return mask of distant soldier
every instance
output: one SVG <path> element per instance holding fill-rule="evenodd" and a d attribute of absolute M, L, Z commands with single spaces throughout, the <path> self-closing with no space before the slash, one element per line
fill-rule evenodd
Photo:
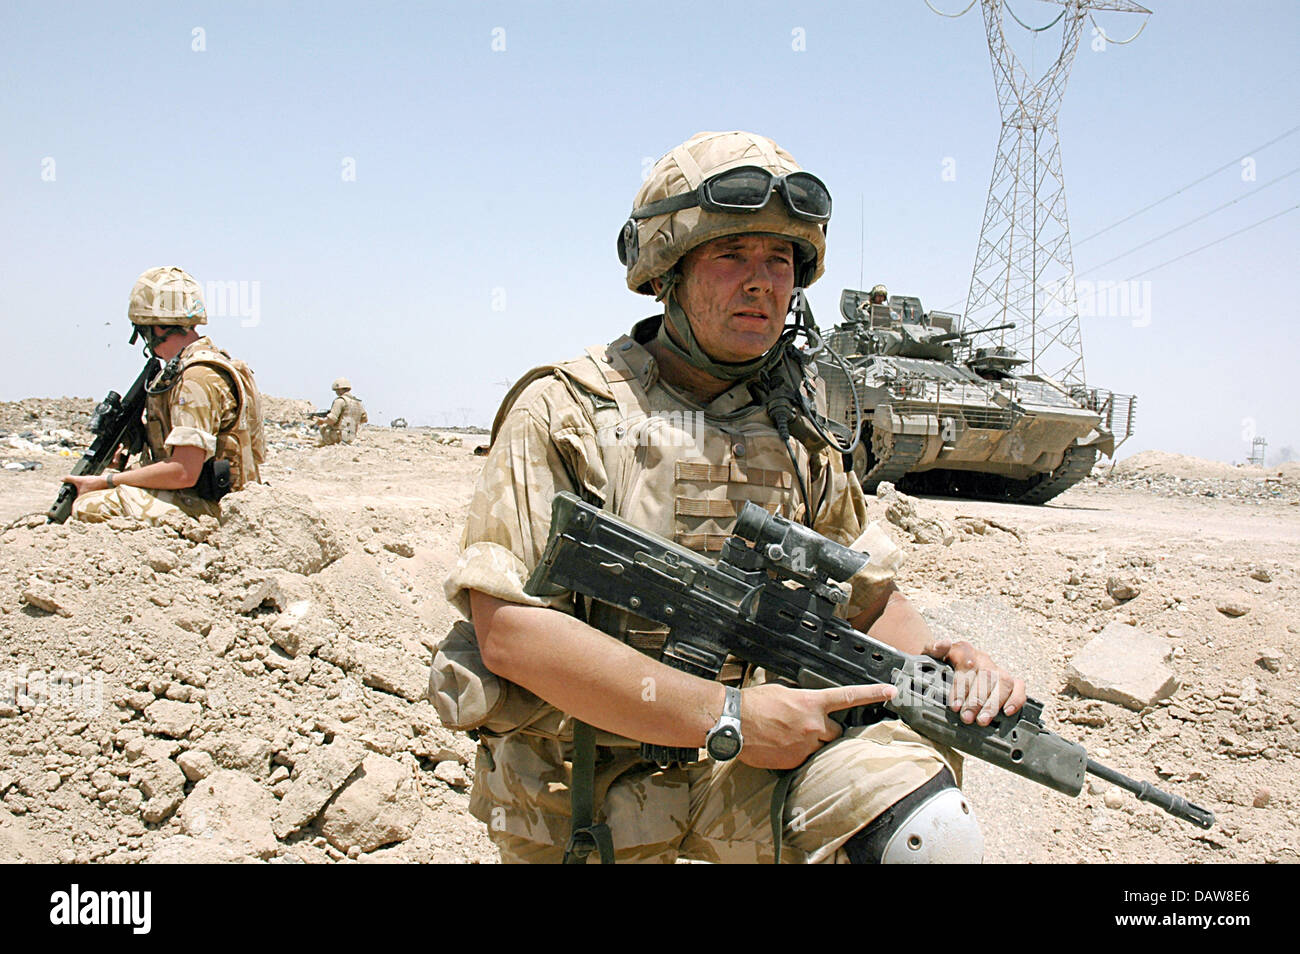
<path fill-rule="evenodd" d="M 369 420 L 362 402 L 351 393 L 351 385 L 347 378 L 340 378 L 333 381 L 332 388 L 336 395 L 330 410 L 319 424 L 320 432 L 319 447 L 339 443 L 351 443 L 362 425 Z"/>
<path fill-rule="evenodd" d="M 874 305 L 879 304 L 887 304 L 888 296 L 888 292 L 886 286 L 882 284 L 877 284 L 871 290 L 869 297 L 870 304 Z"/>
<path fill-rule="evenodd" d="M 164 365 L 147 387 L 144 420 L 147 441 L 138 467 L 94 476 L 70 476 L 63 479 L 78 489 L 71 515 L 83 521 L 100 522 L 122 514 L 156 523 L 168 513 L 218 516 L 220 496 L 259 480 L 259 466 L 266 457 L 259 395 L 251 370 L 194 329 L 207 321 L 199 283 L 176 266 L 153 268 L 143 273 L 132 289 L 127 315 L 134 328 L 130 343 L 142 338 L 147 352 Z M 114 464 L 121 469 L 127 462 L 118 458 Z"/>

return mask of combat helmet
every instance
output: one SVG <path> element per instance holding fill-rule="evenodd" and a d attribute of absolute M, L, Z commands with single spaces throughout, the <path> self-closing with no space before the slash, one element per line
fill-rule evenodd
<path fill-rule="evenodd" d="M 883 284 L 876 284 L 871 290 L 867 299 L 874 302 L 874 300 L 879 293 L 887 302 L 888 298 L 888 292 L 887 287 Z"/>
<path fill-rule="evenodd" d="M 796 285 L 806 288 L 824 272 L 826 226 L 830 211 L 829 195 L 818 179 L 803 171 L 791 155 L 769 138 L 743 131 L 698 133 L 660 158 L 635 196 L 632 214 L 618 236 L 618 255 L 627 270 L 627 287 L 642 294 L 653 294 L 652 279 L 665 277 L 688 251 L 713 239 L 742 233 L 766 233 L 793 240 L 797 255 Z M 815 209 L 816 219 L 799 216 L 788 201 L 780 201 L 769 195 L 762 207 L 727 209 L 692 199 L 704 183 L 721 173 L 744 167 L 767 171 L 775 181 L 796 172 L 817 185 L 825 195 L 825 210 Z"/>
<path fill-rule="evenodd" d="M 194 278 L 177 266 L 151 268 L 140 275 L 132 289 L 128 307 L 128 317 L 135 329 L 130 340 L 132 344 L 142 335 L 141 328 L 163 326 L 190 328 L 207 322 L 205 307 L 200 286 Z"/>
<path fill-rule="evenodd" d="M 337 393 L 341 393 L 350 391 L 352 387 L 348 379 L 340 377 L 340 378 L 334 380 L 330 388 Z"/>

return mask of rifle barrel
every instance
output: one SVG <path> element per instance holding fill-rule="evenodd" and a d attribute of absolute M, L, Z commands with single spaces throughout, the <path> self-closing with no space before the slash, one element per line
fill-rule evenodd
<path fill-rule="evenodd" d="M 1189 802 L 1183 798 L 1163 791 L 1145 782 L 1138 781 L 1088 758 L 1086 768 L 1087 772 L 1129 791 L 1141 801 L 1148 801 L 1173 815 L 1205 829 L 1211 828 L 1214 821 L 1213 812 Z"/>

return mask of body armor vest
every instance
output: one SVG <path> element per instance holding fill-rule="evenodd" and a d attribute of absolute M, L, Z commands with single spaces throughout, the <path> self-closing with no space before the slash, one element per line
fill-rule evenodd
<path fill-rule="evenodd" d="M 165 439 L 172 429 L 171 414 L 171 394 L 186 369 L 195 365 L 206 365 L 216 370 L 231 389 L 236 403 L 236 412 L 233 424 L 217 432 L 215 458 L 230 462 L 231 491 L 241 490 L 247 483 L 259 481 L 259 466 L 266 454 L 260 399 L 251 370 L 245 363 L 203 339 L 190 345 L 179 355 L 180 361 L 172 385 L 156 393 L 148 393 L 146 401 L 146 432 L 149 462 L 168 460 Z"/>
<path fill-rule="evenodd" d="M 493 428 L 494 437 L 515 398 L 533 381 L 553 373 L 562 376 L 589 414 L 604 475 L 578 475 L 578 491 L 592 502 L 638 526 L 700 553 L 713 554 L 720 551 L 744 502 L 751 501 L 772 512 L 798 520 L 804 509 L 789 453 L 764 406 L 755 403 L 743 383 L 723 394 L 702 411 L 677 398 L 665 386 L 656 387 L 657 366 L 652 356 L 630 336 L 623 336 L 609 345 L 589 348 L 585 357 L 565 363 L 537 368 L 518 381 L 504 400 Z M 667 630 L 654 623 L 595 602 L 590 624 L 657 659 Z M 813 501 L 826 475 L 823 456 L 810 457 L 801 443 L 791 442 Z M 740 674 L 729 664 L 722 678 Z"/>
<path fill-rule="evenodd" d="M 344 401 L 344 407 L 341 411 L 338 424 L 341 440 L 348 443 L 355 438 L 360 426 L 367 418 L 361 401 L 350 394 L 342 394 L 338 399 Z"/>

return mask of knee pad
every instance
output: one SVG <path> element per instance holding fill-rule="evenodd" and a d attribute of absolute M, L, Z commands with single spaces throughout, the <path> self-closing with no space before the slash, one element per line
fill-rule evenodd
<path fill-rule="evenodd" d="M 856 864 L 897 863 L 981 863 L 983 856 L 983 837 L 969 801 L 955 785 L 955 779 L 945 767 L 937 776 L 887 809 L 846 843 L 845 848 L 851 862 Z"/>

